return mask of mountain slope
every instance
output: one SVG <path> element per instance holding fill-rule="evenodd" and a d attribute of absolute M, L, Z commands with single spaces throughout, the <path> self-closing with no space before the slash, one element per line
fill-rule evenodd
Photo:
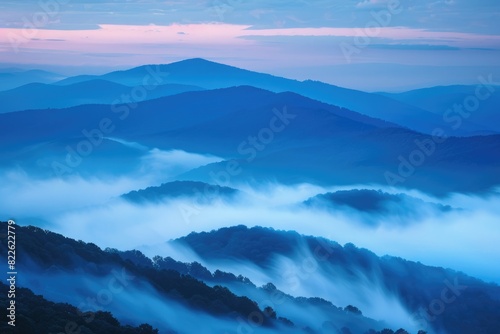
<path fill-rule="evenodd" d="M 55 73 L 45 71 L 41 70 L 25 70 L 12 68 L 10 69 L 0 69 L 0 91 L 8 90 L 28 84 L 33 83 L 43 83 L 47 84 L 59 81 L 65 77 L 65 76 Z"/>
<path fill-rule="evenodd" d="M 124 103 L 125 99 L 124 96 L 128 96 L 128 99 L 135 102 L 152 99 L 164 96 L 173 95 L 188 91 L 193 91 L 202 90 L 199 87 L 173 84 L 160 85 L 151 90 L 146 91 L 147 94 L 137 93 L 133 88 L 113 82 L 99 79 L 85 81 L 69 85 L 61 86 L 37 83 L 30 84 L 6 91 L 0 92 L 0 100 L 2 103 L 0 106 L 0 113 L 32 109 L 59 108 L 63 108 L 85 104 L 113 104 Z M 139 101 L 134 101 L 134 97 L 140 97 Z"/>
<path fill-rule="evenodd" d="M 372 183 L 410 187 L 441 195 L 453 191 L 479 192 L 488 190 L 500 183 L 500 156 L 491 153 L 500 151 L 500 136 L 433 138 L 340 108 L 309 99 L 293 93 L 275 93 L 247 86 L 207 91 L 189 92 L 131 105 L 127 104 L 118 106 L 90 105 L 58 110 L 38 110 L 0 114 L 0 159 L 4 167 L 19 166 L 45 175 L 54 173 L 54 160 L 66 166 L 64 171 L 90 173 L 86 166 L 91 166 L 93 172 L 100 169 L 116 174 L 116 166 L 113 162 L 114 157 L 137 157 L 121 167 L 130 166 L 146 152 L 109 141 L 101 137 L 112 137 L 141 144 L 147 148 L 176 149 L 225 157 L 227 161 L 196 169 L 183 175 L 182 179 L 229 186 L 227 178 L 218 177 L 232 169 L 230 181 L 277 181 L 285 183 L 311 182 L 328 185 Z M 75 167 L 67 162 L 78 160 L 78 149 L 83 163 Z M 102 158 L 110 163 L 98 164 L 96 158 Z M 90 153 L 82 151 L 83 144 Z"/>
<path fill-rule="evenodd" d="M 212 273 L 205 267 L 198 262 L 184 263 L 175 260 L 169 257 L 156 256 L 151 260 L 138 251 L 122 252 L 110 249 L 124 259 L 129 260 L 141 266 L 177 271 L 183 274 L 192 276 L 210 285 L 220 285 L 230 289 L 238 295 L 246 296 L 256 301 L 262 309 L 277 313 L 290 327 L 309 328 L 309 332 L 314 332 L 312 328 L 317 328 L 319 323 L 324 328 L 340 331 L 341 328 L 349 328 L 352 333 L 364 333 L 369 329 L 382 329 L 390 326 L 386 323 L 361 316 L 362 312 L 356 306 L 346 305 L 343 309 L 320 297 L 295 297 L 277 289 L 271 282 L 258 287 L 247 278 L 240 275 L 236 276 L 232 273 L 216 270 Z M 299 316 L 305 310 L 315 315 L 314 319 L 308 316 Z"/>
<path fill-rule="evenodd" d="M 98 78 L 132 86 L 142 86 L 145 77 L 154 78 L 163 82 L 174 83 L 204 87 L 208 89 L 224 88 L 243 85 L 248 85 L 276 92 L 290 91 L 310 98 L 356 111 L 372 117 L 386 120 L 425 133 L 431 133 L 437 127 L 444 127 L 449 128 L 449 124 L 444 121 L 441 117 L 418 107 L 406 104 L 388 97 L 339 87 L 320 82 L 310 81 L 302 82 L 250 71 L 201 59 L 195 58 L 164 65 L 147 65 L 123 71 L 112 72 L 101 76 Z M 457 135 L 463 135 L 472 132 L 477 133 L 483 131 L 482 127 L 464 121 L 463 126 L 452 134 Z M 87 80 L 87 77 L 76 77 L 74 81 Z"/>
<path fill-rule="evenodd" d="M 17 285 L 31 289 L 34 293 L 43 295 L 48 300 L 76 305 L 83 312 L 101 310 L 112 312 L 120 321 L 137 325 L 146 322 L 160 328 L 162 333 L 172 324 L 172 328 L 183 328 L 184 332 L 188 332 L 190 325 L 177 323 L 172 315 L 176 313 L 178 317 L 198 316 L 207 320 L 221 319 L 221 327 L 228 322 L 234 328 L 237 317 L 247 318 L 248 314 L 257 313 L 262 319 L 261 325 L 264 329 L 276 326 L 279 322 L 265 316 L 255 303 L 245 297 L 240 297 L 219 286 L 210 287 L 198 280 L 171 270 L 158 270 L 154 268 L 141 268 L 121 259 L 116 253 L 105 252 L 95 245 L 81 242 L 35 227 L 22 227 L 17 224 L 16 229 L 18 255 L 16 261 L 16 265 L 23 268 L 23 276 L 18 276 Z M 6 240 L 2 238 L 1 254 L 6 257 Z M 4 230 L 6 224 L 1 224 Z"/>
<path fill-rule="evenodd" d="M 202 321 L 207 332 L 237 334 L 244 328 L 254 328 L 265 334 L 290 333 L 326 334 L 319 317 L 311 329 L 294 324 L 294 319 L 286 319 L 269 307 L 262 307 L 244 295 L 236 295 L 227 288 L 213 283 L 231 277 L 230 273 L 219 272 L 211 276 L 211 286 L 182 272 L 182 268 L 191 268 L 190 273 L 196 273 L 193 263 L 189 264 L 176 263 L 174 270 L 170 269 L 164 259 L 155 258 L 154 263 L 138 252 L 121 252 L 114 250 L 103 251 L 94 244 L 74 240 L 36 227 L 16 225 L 17 246 L 18 254 L 15 265 L 23 268 L 23 275 L 18 275 L 17 286 L 31 289 L 34 293 L 43 295 L 45 299 L 68 304 L 64 305 L 49 303 L 39 298 L 35 301 L 28 299 L 23 301 L 31 308 L 45 304 L 48 310 L 29 315 L 34 318 L 51 310 L 58 312 L 66 309 L 65 319 L 74 320 L 77 324 L 92 317 L 91 321 L 103 318 L 96 326 L 113 330 L 109 324 L 119 327 L 119 323 L 111 316 L 110 311 L 121 322 L 135 326 L 146 322 L 159 329 L 159 333 L 189 333 L 198 332 L 198 322 Z M 311 317 L 305 312 L 313 305 L 337 316 L 327 323 L 329 329 L 339 325 L 352 325 L 352 334 L 362 334 L 371 328 L 381 330 L 382 324 L 361 315 L 354 306 L 350 306 L 345 310 L 336 307 L 324 300 L 307 298 L 293 301 L 300 312 L 292 315 L 298 319 Z M 1 239 L 0 255 L 6 256 L 6 239 Z M 144 324 L 142 333 L 151 333 L 153 329 Z M 21 295 L 30 297 L 30 291 L 22 290 Z M 60 320 L 52 325 L 54 329 L 60 327 Z M 249 285 L 249 281 L 242 281 L 244 285 Z M 266 285 L 268 291 L 273 285 Z M 129 328 L 131 334 L 135 328 Z"/>
<path fill-rule="evenodd" d="M 146 324 L 142 324 L 137 327 L 121 325 L 112 314 L 108 312 L 98 311 L 94 313 L 83 313 L 77 308 L 71 305 L 63 303 L 54 303 L 47 300 L 42 296 L 34 294 L 30 289 L 24 288 L 16 288 L 16 298 L 20 301 L 17 305 L 17 310 L 18 318 L 15 322 L 15 328 L 3 321 L 0 324 L 0 331 L 5 334 L 10 333 L 63 333 L 72 328 L 83 333 L 94 334 L 120 333 L 127 334 L 158 334 L 158 330 Z M 0 301 L 2 305 L 8 305 L 10 299 L 7 299 L 8 291 L 8 286 L 2 282 L 0 285 Z"/>
<path fill-rule="evenodd" d="M 383 95 L 391 98 L 429 111 L 446 118 L 456 117 L 456 113 L 452 114 L 451 111 L 454 110 L 454 106 L 461 106 L 467 121 L 477 124 L 493 132 L 500 133 L 500 113 L 497 108 L 500 104 L 500 86 L 472 86 L 456 85 L 454 86 L 440 86 L 415 90 L 397 94 L 381 93 Z M 457 121 L 453 120 L 455 125 Z M 467 108 L 463 105 L 467 104 Z M 469 113 L 468 109 L 472 110 Z"/>
<path fill-rule="evenodd" d="M 395 296 L 412 314 L 412 319 L 406 321 L 417 325 L 418 329 L 430 330 L 439 333 L 482 333 L 495 334 L 500 326 L 500 286 L 492 284 L 488 284 L 464 274 L 441 268 L 431 267 L 397 258 L 386 256 L 380 258 L 367 250 L 355 248 L 351 243 L 343 247 L 336 243 L 320 238 L 302 236 L 294 232 L 286 232 L 257 227 L 251 228 L 237 226 L 210 232 L 196 233 L 175 240 L 174 244 L 178 243 L 188 246 L 206 261 L 214 263 L 249 263 L 264 269 L 269 276 L 276 278 L 275 286 L 290 290 L 290 282 L 300 281 L 302 291 L 306 290 L 317 291 L 317 282 L 323 282 L 321 289 L 324 298 L 332 300 L 338 299 L 336 286 L 344 288 L 351 286 L 358 288 L 358 293 L 363 294 L 363 285 L 368 289 L 381 289 L 386 296 Z M 440 297 L 445 298 L 446 312 L 437 313 L 432 311 L 433 300 Z M 290 267 L 281 265 L 288 262 L 283 258 L 300 267 L 290 272 Z"/>
<path fill-rule="evenodd" d="M 380 225 L 380 218 L 386 217 L 388 222 L 402 226 L 408 225 L 408 221 L 415 219 L 420 219 L 432 215 L 436 215 L 453 210 L 452 207 L 426 201 L 404 194 L 390 194 L 379 190 L 354 189 L 350 190 L 343 190 L 330 193 L 319 194 L 305 201 L 303 204 L 309 207 L 317 208 L 335 212 L 342 211 L 359 215 L 363 224 L 374 226 Z"/>

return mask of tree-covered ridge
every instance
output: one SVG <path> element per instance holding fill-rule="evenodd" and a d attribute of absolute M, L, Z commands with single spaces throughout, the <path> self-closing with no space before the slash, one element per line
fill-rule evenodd
<path fill-rule="evenodd" d="M 63 303 L 55 303 L 48 301 L 42 296 L 36 295 L 29 289 L 17 287 L 16 290 L 16 317 L 15 326 L 8 325 L 6 321 L 0 321 L 0 332 L 4 334 L 12 333 L 27 334 L 35 333 L 46 334 L 65 334 L 69 333 L 90 334 L 158 334 L 158 330 L 147 324 L 142 324 L 137 327 L 121 325 L 118 321 L 111 313 L 99 311 L 95 312 L 83 312 L 74 306 Z M 0 305 L 8 305 L 9 301 L 7 297 L 8 286 L 0 282 Z"/>
<path fill-rule="evenodd" d="M 325 314 L 328 320 L 324 321 L 318 318 L 318 327 L 323 327 L 348 328 L 355 333 L 363 333 L 367 330 L 375 328 L 382 329 L 388 324 L 365 317 L 357 307 L 350 305 L 339 307 L 328 301 L 318 297 L 307 298 L 303 297 L 295 297 L 278 290 L 274 284 L 270 283 L 258 287 L 246 277 L 219 270 L 212 272 L 198 262 L 184 263 L 169 257 L 156 256 L 151 260 L 138 250 L 126 251 L 119 251 L 115 249 L 106 249 L 106 251 L 116 253 L 126 260 L 146 268 L 156 268 L 176 271 L 183 274 L 192 276 L 210 285 L 216 284 L 221 285 L 238 294 L 246 295 L 253 300 L 258 301 L 259 296 L 270 302 L 260 306 L 267 314 L 292 328 L 300 326 L 273 309 L 273 300 L 278 300 L 279 304 L 291 305 L 297 308 Z M 306 332 L 316 332 L 311 328 L 303 327 Z"/>
<path fill-rule="evenodd" d="M 263 268 L 271 268 L 273 256 L 280 255 L 294 257 L 298 249 L 304 249 L 317 259 L 321 270 L 332 277 L 341 275 L 354 282 L 362 277 L 367 278 L 373 282 L 380 282 L 387 293 L 394 294 L 412 314 L 414 322 L 424 329 L 430 329 L 452 333 L 474 333 L 497 334 L 500 327 L 500 287 L 495 284 L 486 283 L 462 273 L 443 268 L 426 266 L 420 263 L 388 256 L 380 257 L 365 249 L 358 248 L 351 244 L 342 245 L 325 239 L 303 236 L 295 232 L 277 231 L 269 228 L 237 226 L 214 231 L 190 234 L 175 241 L 188 246 L 204 259 L 232 259 L 249 261 Z"/>
<path fill-rule="evenodd" d="M 168 256 L 167 257 L 155 256 L 151 259 L 146 256 L 141 252 L 137 250 L 119 251 L 116 249 L 106 248 L 106 252 L 114 253 L 119 255 L 123 260 L 131 262 L 138 266 L 148 268 L 153 268 L 159 270 L 172 270 L 184 275 L 188 275 L 203 281 L 217 284 L 231 282 L 240 282 L 255 287 L 255 286 L 248 278 L 241 275 L 236 276 L 235 274 L 219 270 L 215 270 L 213 273 L 197 261 L 186 263 L 176 260 Z"/>
<path fill-rule="evenodd" d="M 124 194 L 121 197 L 129 201 L 138 203 L 149 202 L 158 202 L 168 198 L 189 197 L 193 197 L 198 204 L 206 204 L 218 199 L 227 199 L 237 194 L 238 190 L 228 187 L 213 185 L 201 182 L 189 181 L 173 181 L 175 182 L 164 183 L 159 186 L 152 186 L 144 189 L 131 191 L 131 192 Z"/>
<path fill-rule="evenodd" d="M 395 194 L 386 193 L 380 190 L 366 189 L 353 189 L 351 190 L 341 190 L 317 195 L 305 201 L 305 205 L 314 206 L 348 207 L 357 211 L 362 212 L 383 214 L 396 213 L 404 216 L 409 215 L 408 211 L 411 204 L 417 208 L 426 205 L 440 212 L 447 212 L 452 210 L 451 206 L 427 202 L 415 197 L 410 196 L 403 193 Z"/>
<path fill-rule="evenodd" d="M 297 326 L 292 319 L 284 317 L 270 306 L 259 306 L 255 301 L 244 295 L 238 296 L 222 284 L 244 286 L 259 292 L 274 294 L 276 289 L 271 284 L 258 288 L 246 278 L 218 270 L 212 273 L 198 263 L 182 263 L 169 258 L 156 257 L 152 260 L 137 251 L 120 252 L 112 249 L 102 250 L 96 245 L 75 240 L 35 227 L 16 226 L 18 262 L 26 273 L 30 273 L 36 277 L 45 273 L 71 273 L 75 277 L 84 275 L 90 278 L 103 277 L 113 268 L 121 268 L 129 275 L 135 277 L 135 283 L 139 281 L 146 282 L 155 289 L 155 295 L 167 304 L 182 305 L 197 315 L 207 314 L 214 319 L 225 319 L 233 322 L 239 326 L 242 318 L 245 325 L 254 328 L 267 329 L 278 333 L 285 329 L 291 333 L 332 333 L 331 328 L 336 328 L 343 333 L 364 334 L 369 327 L 364 327 L 363 331 L 359 331 L 356 327 L 339 325 L 334 319 L 311 327 Z M 18 321 L 32 324 L 24 316 L 36 322 L 37 317 L 48 316 L 46 312 L 58 313 L 62 310 L 68 313 L 66 317 L 61 315 L 54 328 L 59 331 L 64 321 L 76 321 L 69 326 L 83 326 L 81 333 L 104 333 L 97 330 L 102 327 L 110 333 L 133 333 L 134 328 L 121 326 L 114 317 L 118 319 L 124 315 L 113 312 L 113 316 L 107 311 L 88 312 L 66 303 L 48 303 L 43 313 L 36 308 L 41 301 L 30 297 L 34 294 L 26 289 L 17 297 L 31 310 L 27 312 L 20 308 Z M 359 310 L 353 306 L 340 308 L 321 298 L 295 298 L 291 296 L 285 296 L 298 305 L 311 306 L 348 317 L 357 317 L 361 320 L 365 319 Z M 136 328 L 141 333 L 154 333 L 154 329 L 147 324 Z M 159 326 L 153 322 L 161 333 L 170 333 L 171 329 Z M 84 326 L 87 318 L 91 318 L 97 327 Z M 128 323 L 138 324 L 148 321 L 139 321 L 125 317 Z M 191 275 L 208 278 L 206 284 Z M 0 254 L 6 255 L 3 239 Z M 46 321 L 41 321 L 39 326 L 50 326 Z M 36 266 L 36 270 L 29 272 L 29 266 Z M 380 325 L 371 327 L 381 329 Z M 139 294 L 137 302 L 142 300 Z M 82 319 L 75 320 L 76 315 Z M 63 328 L 63 333 L 69 329 Z M 368 332 L 380 333 L 374 330 Z"/>
<path fill-rule="evenodd" d="M 38 270 L 52 271 L 57 270 L 97 275 L 104 275 L 109 272 L 111 268 L 121 268 L 129 274 L 126 275 L 134 276 L 136 281 L 145 281 L 152 285 L 165 299 L 169 298 L 194 309 L 216 316 L 232 318 L 245 317 L 253 313 L 262 315 L 264 320 L 263 325 L 271 325 L 271 322 L 257 306 L 256 303 L 245 297 L 238 297 L 227 289 L 220 286 L 211 287 L 189 275 L 183 275 L 176 271 L 152 268 L 143 268 L 121 258 L 118 254 L 104 251 L 94 244 L 78 241 L 32 226 L 24 227 L 16 226 L 18 265 L 25 264 L 25 266 L 36 265 Z M 7 254 L 6 239 L 1 239 L 0 244 L 2 245 L 0 253 L 5 259 Z"/>

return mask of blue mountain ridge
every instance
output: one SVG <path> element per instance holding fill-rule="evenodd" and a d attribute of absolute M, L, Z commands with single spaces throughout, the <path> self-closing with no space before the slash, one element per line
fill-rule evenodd
<path fill-rule="evenodd" d="M 0 92 L 0 100 L 2 103 L 0 106 L 0 113 L 33 109 L 58 108 L 64 108 L 87 104 L 119 104 L 122 96 L 131 96 L 134 92 L 132 87 L 127 86 L 113 82 L 100 79 L 85 81 L 65 86 L 37 83 L 28 84 L 11 90 Z M 203 89 L 199 87 L 174 84 L 157 85 L 154 90 L 149 91 L 141 100 L 147 100 L 165 96 L 173 95 L 188 91 L 195 91 Z"/>
<path fill-rule="evenodd" d="M 345 280 L 359 283 L 361 287 L 366 280 L 373 283 L 381 281 L 386 292 L 396 296 L 415 317 L 413 321 L 431 332 L 442 333 L 496 333 L 500 323 L 500 286 L 493 284 L 487 284 L 461 273 L 437 267 L 433 267 L 389 256 L 379 257 L 365 249 L 360 249 L 351 244 L 341 245 L 326 239 L 304 236 L 292 231 L 282 231 L 259 227 L 250 228 L 241 225 L 207 232 L 193 233 L 175 240 L 171 243 L 187 246 L 205 261 L 228 263 L 251 263 L 271 273 L 275 264 L 273 260 L 277 255 L 293 259 L 295 263 L 301 264 L 301 259 L 298 254 L 307 254 L 302 263 L 315 259 L 314 276 L 323 275 L 330 278 L 332 282 Z M 425 318 L 425 314 L 418 311 L 426 310 L 437 296 L 443 296 L 443 286 L 447 288 L 446 294 L 455 288 L 456 298 L 446 307 L 446 311 L 437 317 Z M 330 295 L 326 287 L 322 290 L 324 295 Z"/>
<path fill-rule="evenodd" d="M 309 182 L 327 185 L 337 184 L 374 183 L 412 187 L 440 195 L 453 191 L 475 192 L 488 190 L 500 183 L 500 156 L 491 153 L 500 151 L 500 136 L 490 136 L 434 138 L 403 128 L 391 123 L 371 118 L 352 111 L 312 100 L 293 93 L 275 93 L 247 86 L 223 89 L 189 92 L 130 105 L 88 105 L 62 109 L 37 110 L 0 114 L 0 149 L 3 166 L 15 165 L 30 169 L 40 174 L 53 174 L 53 161 L 65 162 L 68 143 L 74 151 L 79 142 L 88 141 L 83 132 L 99 134 L 99 124 L 104 119 L 109 120 L 111 130 L 110 136 L 138 143 L 149 148 L 176 149 L 225 157 L 228 161 L 210 165 L 187 173 L 180 179 L 214 183 L 219 183 L 211 176 L 223 174 L 229 160 L 236 160 L 242 171 L 233 177 L 233 181 L 255 180 L 291 183 Z M 138 157 L 145 152 L 103 139 L 103 144 L 96 145 L 84 162 L 93 168 L 86 171 L 84 164 L 77 172 L 92 173 L 97 171 L 113 173 L 112 157 Z M 263 129 L 272 140 L 264 139 L 267 144 L 251 143 L 250 136 L 257 138 Z M 411 164 L 418 152 L 419 165 Z M 270 131 L 270 122 L 274 122 L 277 131 Z M 128 165 L 132 166 L 137 159 L 131 159 Z"/>
<path fill-rule="evenodd" d="M 59 84 L 65 84 L 85 81 L 98 78 L 132 86 L 142 86 L 145 78 L 154 78 L 163 83 L 172 83 L 197 86 L 209 89 L 224 88 L 235 86 L 248 85 L 276 92 L 283 92 L 290 91 L 316 100 L 350 109 L 369 116 L 389 121 L 423 133 L 431 133 L 436 127 L 451 127 L 441 117 L 419 107 L 404 103 L 389 97 L 340 87 L 316 81 L 298 81 L 242 69 L 198 58 L 194 58 L 168 64 L 146 65 L 126 70 L 113 72 L 99 76 L 81 76 L 66 79 Z M 462 126 L 454 131 L 453 135 L 484 134 L 491 134 L 490 130 L 464 120 Z"/>
<path fill-rule="evenodd" d="M 299 298 L 281 293 L 290 303 L 303 312 L 293 315 L 293 319 L 284 318 L 271 307 L 258 304 L 247 296 L 237 295 L 224 286 L 229 281 L 249 287 L 253 295 L 270 295 L 280 293 L 271 283 L 258 288 L 247 279 L 226 272 L 216 271 L 212 274 L 198 263 L 181 263 L 169 258 L 155 257 L 152 262 L 137 251 L 123 252 L 112 249 L 103 250 L 93 244 L 75 240 L 37 227 L 17 225 L 16 230 L 20 238 L 18 245 L 20 255 L 17 261 L 26 274 L 17 283 L 19 287 L 27 288 L 51 301 L 77 306 L 80 310 L 80 317 L 71 317 L 77 322 L 85 321 L 94 306 L 112 313 L 120 322 L 136 326 L 146 322 L 159 329 L 161 333 L 170 333 L 171 325 L 189 332 L 192 324 L 179 322 L 177 318 L 170 315 L 178 312 L 182 319 L 190 318 L 204 319 L 214 331 L 221 330 L 228 333 L 237 333 L 242 319 L 249 319 L 246 323 L 272 333 L 283 332 L 324 334 L 326 329 L 345 327 L 351 328 L 353 334 L 362 334 L 371 329 L 382 330 L 387 324 L 367 318 L 354 306 L 340 308 L 321 298 Z M 303 326 L 303 319 L 308 318 L 306 310 L 314 309 L 330 317 L 328 321 L 315 323 L 313 328 Z M 91 305 L 86 297 L 96 295 L 100 296 L 105 293 L 111 294 L 112 301 L 106 302 L 100 297 Z M 65 324 L 56 318 L 52 323 L 52 330 L 61 330 Z M 167 310 L 171 313 L 147 311 L 152 305 Z M 23 328 L 36 328 L 35 324 L 23 324 Z M 7 247 L 2 247 L 0 253 L 5 256 Z M 142 295 L 141 301 L 134 298 L 137 293 Z M 262 320 L 254 321 L 252 315 Z M 1 244 L 6 244 L 6 240 L 0 240 Z"/>
<path fill-rule="evenodd" d="M 410 105 L 416 106 L 429 111 L 446 118 L 451 119 L 454 124 L 460 124 L 453 118 L 457 115 L 451 111 L 457 106 L 462 106 L 462 111 L 467 117 L 467 121 L 475 123 L 486 129 L 496 132 L 500 132 L 500 113 L 497 108 L 500 104 L 500 86 L 496 84 L 486 86 L 476 85 L 469 85 L 439 86 L 409 91 L 395 94 L 385 93 L 379 93 L 383 95 Z M 464 104 L 468 104 L 466 109 Z"/>

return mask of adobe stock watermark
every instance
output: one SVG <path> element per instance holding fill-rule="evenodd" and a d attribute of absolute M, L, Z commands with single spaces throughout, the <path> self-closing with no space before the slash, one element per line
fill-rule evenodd
<path fill-rule="evenodd" d="M 211 8 L 214 10 L 220 21 L 224 21 L 226 13 L 233 11 L 236 7 L 242 4 L 243 4 L 243 0 L 215 0 L 211 2 Z"/>
<path fill-rule="evenodd" d="M 20 34 L 10 31 L 7 36 L 11 47 L 15 53 L 18 53 L 21 46 L 36 38 L 39 33 L 39 29 L 43 28 L 49 24 L 51 20 L 55 20 L 60 14 L 62 6 L 68 4 L 71 0 L 39 0 L 37 3 L 39 10 L 35 12 L 30 16 L 23 16 L 21 19 L 23 23 L 22 29 L 20 29 Z"/>
<path fill-rule="evenodd" d="M 467 286 L 458 284 L 458 279 L 455 277 L 452 283 L 447 278 L 444 282 L 445 286 L 441 291 L 440 295 L 433 299 L 426 308 L 420 307 L 417 312 L 413 313 L 410 319 L 412 325 L 424 330 L 428 329 L 430 323 L 436 321 L 437 318 L 446 311 L 446 307 L 456 301 L 467 287 Z"/>
<path fill-rule="evenodd" d="M 358 55 L 367 47 L 372 44 L 372 40 L 380 35 L 382 29 L 387 27 L 391 24 L 393 17 L 402 13 L 403 9 L 400 0 L 389 0 L 385 9 L 377 11 L 371 11 L 370 14 L 373 19 L 367 22 L 364 28 L 354 28 L 355 34 L 351 43 L 343 42 L 338 44 L 347 63 L 351 63 L 353 56 Z"/>
<path fill-rule="evenodd" d="M 276 135 L 282 132 L 298 116 L 289 112 L 285 105 L 280 112 L 276 107 L 272 111 L 273 115 L 270 119 L 266 127 L 262 128 L 254 134 L 250 135 L 237 146 L 237 151 L 240 156 L 246 163 L 250 163 L 254 161 L 260 152 L 264 151 L 274 140 Z M 238 176 L 244 171 L 242 165 L 238 160 L 234 159 L 226 162 L 224 168 L 218 172 L 210 171 L 208 175 L 216 186 L 210 185 L 206 185 L 202 191 L 198 189 L 193 189 L 194 196 L 191 204 L 180 204 L 178 207 L 185 223 L 189 224 L 192 217 L 199 215 L 202 209 L 201 204 L 208 200 L 209 201 L 219 198 L 220 192 L 219 187 L 228 187 L 231 183 L 231 178 Z"/>
<path fill-rule="evenodd" d="M 399 163 L 396 171 L 385 171 L 384 176 L 388 185 L 393 186 L 404 183 L 407 179 L 414 175 L 418 167 L 422 166 L 427 160 L 430 157 L 437 151 L 438 147 L 448 140 L 449 136 L 446 131 L 457 131 L 463 124 L 464 120 L 468 119 L 473 113 L 479 109 L 481 103 L 491 98 L 500 83 L 493 80 L 493 75 L 489 74 L 487 77 L 481 76 L 478 77 L 479 84 L 476 86 L 474 94 L 469 95 L 463 99 L 462 103 L 456 103 L 445 111 L 443 115 L 443 120 L 450 128 L 446 130 L 438 127 L 433 130 L 430 136 L 422 139 L 415 139 L 414 142 L 416 148 L 405 156 L 399 154 L 398 159 Z"/>
<path fill-rule="evenodd" d="M 122 268 L 121 272 L 115 269 L 111 271 L 111 277 L 105 287 L 101 289 L 92 297 L 88 297 L 78 305 L 77 310 L 78 317 L 79 315 L 86 324 L 88 324 L 95 320 L 95 313 L 100 310 L 105 306 L 110 305 L 113 301 L 115 296 L 121 293 L 134 281 L 136 277 L 126 272 L 125 268 Z M 83 327 L 85 326 L 79 325 L 74 321 L 68 321 L 64 328 L 64 332 L 60 332 L 57 334 L 70 334 L 81 333 Z"/>
<path fill-rule="evenodd" d="M 99 147 L 103 143 L 105 136 L 109 136 L 116 128 L 116 120 L 114 121 L 109 117 L 103 117 L 93 129 L 84 129 L 80 132 L 85 137 L 74 146 L 68 145 L 65 147 L 66 153 L 64 161 L 52 161 L 51 167 L 56 176 L 62 176 L 74 173 L 75 169 L 82 164 L 84 158 L 92 154 L 95 148 Z M 131 110 L 137 108 L 139 102 L 146 100 L 149 93 L 165 81 L 164 78 L 170 74 L 166 72 L 162 72 L 158 64 L 155 69 L 151 66 L 146 67 L 147 74 L 142 78 L 142 84 L 131 88 L 130 93 L 121 95 L 118 99 L 114 100 L 110 108 L 112 113 L 117 116 L 119 121 L 122 121 L 129 117 Z"/>

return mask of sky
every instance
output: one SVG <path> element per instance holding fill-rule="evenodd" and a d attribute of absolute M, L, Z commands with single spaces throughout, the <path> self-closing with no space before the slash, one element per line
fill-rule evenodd
<path fill-rule="evenodd" d="M 478 76 L 491 74 L 500 78 L 500 3 L 496 0 L 288 0 L 170 0 L 33 0 L 17 1 L 1 0 L 0 5 L 0 67 L 36 68 L 50 70 L 67 75 L 90 73 L 96 74 L 147 64 L 168 63 L 188 58 L 203 58 L 248 69 L 302 80 L 309 79 L 319 80 L 341 86 L 369 91 L 393 91 L 447 84 L 476 84 Z"/>

